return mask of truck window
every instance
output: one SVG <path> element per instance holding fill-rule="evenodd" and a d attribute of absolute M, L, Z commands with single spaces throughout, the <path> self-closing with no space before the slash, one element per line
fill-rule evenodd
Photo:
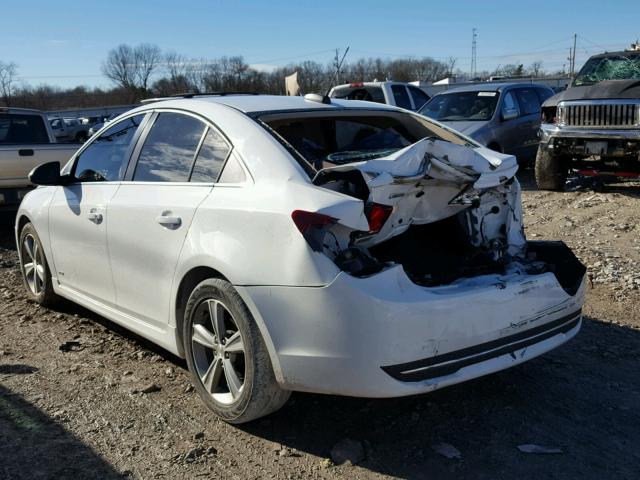
<path fill-rule="evenodd" d="M 415 110 L 419 110 L 429 99 L 428 95 L 418 88 L 412 86 L 408 86 L 409 92 L 410 92 L 414 102 Z"/>
<path fill-rule="evenodd" d="M 412 108 L 408 93 L 404 85 L 392 85 L 391 87 L 395 102 L 396 106 L 407 109 L 411 110 Z"/>
<path fill-rule="evenodd" d="M 349 100 L 355 100 L 370 101 L 378 103 L 385 103 L 384 94 L 381 87 L 375 86 L 362 86 L 364 87 L 348 88 L 337 88 L 332 95 L 333 98 Z"/>
<path fill-rule="evenodd" d="M 49 139 L 43 119 L 40 115 L 34 115 L 12 114 L 0 114 L 0 144 L 28 144 L 49 143 Z"/>
<path fill-rule="evenodd" d="M 587 85 L 591 85 L 601 81 L 610 80 L 625 80 L 640 79 L 640 55 L 636 52 L 630 52 L 622 54 L 613 54 L 606 56 L 598 56 L 590 58 L 579 72 L 574 81 L 574 86 Z"/>

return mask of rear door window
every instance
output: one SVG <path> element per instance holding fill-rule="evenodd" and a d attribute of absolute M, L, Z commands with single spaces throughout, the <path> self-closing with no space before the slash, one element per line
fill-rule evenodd
<path fill-rule="evenodd" d="M 7 114 L 0 114 L 0 144 L 24 144 L 49 143 L 49 139 L 45 124 L 40 115 Z"/>
<path fill-rule="evenodd" d="M 408 86 L 409 91 L 413 99 L 414 105 L 414 110 L 419 110 L 429 99 L 428 95 L 418 88 L 410 86 Z"/>
<path fill-rule="evenodd" d="M 74 174 L 79 181 L 86 182 L 118 181 L 123 179 L 128 163 L 132 141 L 145 115 L 140 114 L 123 120 L 112 126 L 97 138 L 93 139 L 89 145 L 81 152 L 75 163 Z"/>
<path fill-rule="evenodd" d="M 391 88 L 394 98 L 396 105 L 399 107 L 411 110 L 412 108 L 411 102 L 405 86 L 403 85 L 392 85 Z"/>
<path fill-rule="evenodd" d="M 161 182 L 188 182 L 190 177 L 196 154 L 206 127 L 203 122 L 191 116 L 172 112 L 163 112 L 158 115 L 145 140 L 139 155 L 133 178 L 134 181 Z"/>
<path fill-rule="evenodd" d="M 221 135 L 213 129 L 209 128 L 197 156 L 190 179 L 191 182 L 216 182 L 230 151 L 230 147 Z"/>
<path fill-rule="evenodd" d="M 541 103 L 540 99 L 533 88 L 518 88 L 516 91 L 521 113 L 523 115 L 540 114 L 540 107 Z"/>
<path fill-rule="evenodd" d="M 540 98 L 541 103 L 543 103 L 549 98 L 554 95 L 554 91 L 544 88 L 537 88 L 535 89 L 538 94 Z"/>

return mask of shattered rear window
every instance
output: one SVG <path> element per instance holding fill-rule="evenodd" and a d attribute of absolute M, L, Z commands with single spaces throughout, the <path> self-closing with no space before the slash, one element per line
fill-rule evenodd
<path fill-rule="evenodd" d="M 426 137 L 435 137 L 461 145 L 478 146 L 471 144 L 468 140 L 437 125 L 429 123 L 427 119 L 397 112 L 383 114 L 379 112 L 353 115 L 347 112 L 326 114 L 314 114 L 306 112 L 297 114 L 268 116 L 261 119 L 270 128 L 272 133 L 284 140 L 316 170 L 383 157 L 408 146 Z"/>
<path fill-rule="evenodd" d="M 640 55 L 621 55 L 602 57 L 598 57 L 589 59 L 577 76 L 574 84 L 577 86 L 594 84 L 601 81 L 610 80 L 625 80 L 640 79 Z"/>

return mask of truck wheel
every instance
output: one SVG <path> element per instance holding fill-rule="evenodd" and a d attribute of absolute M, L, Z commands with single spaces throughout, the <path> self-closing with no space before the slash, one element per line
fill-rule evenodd
<path fill-rule="evenodd" d="M 535 177 L 538 188 L 542 190 L 559 191 L 563 191 L 568 175 L 568 167 L 569 159 L 564 156 L 555 156 L 541 146 L 538 150 L 535 161 Z"/>

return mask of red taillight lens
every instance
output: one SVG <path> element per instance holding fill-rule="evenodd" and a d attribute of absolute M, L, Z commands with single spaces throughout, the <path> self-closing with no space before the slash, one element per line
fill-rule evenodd
<path fill-rule="evenodd" d="M 365 213 L 368 220 L 369 226 L 369 233 L 377 233 L 381 230 L 385 223 L 388 219 L 393 210 L 392 206 L 377 204 L 373 203 L 368 205 L 365 209 Z"/>
<path fill-rule="evenodd" d="M 310 228 L 323 226 L 336 223 L 336 219 L 327 215 L 322 214 L 315 212 L 311 212 L 299 210 L 294 210 L 291 215 L 293 221 L 298 229 L 303 235 L 307 233 Z"/>

